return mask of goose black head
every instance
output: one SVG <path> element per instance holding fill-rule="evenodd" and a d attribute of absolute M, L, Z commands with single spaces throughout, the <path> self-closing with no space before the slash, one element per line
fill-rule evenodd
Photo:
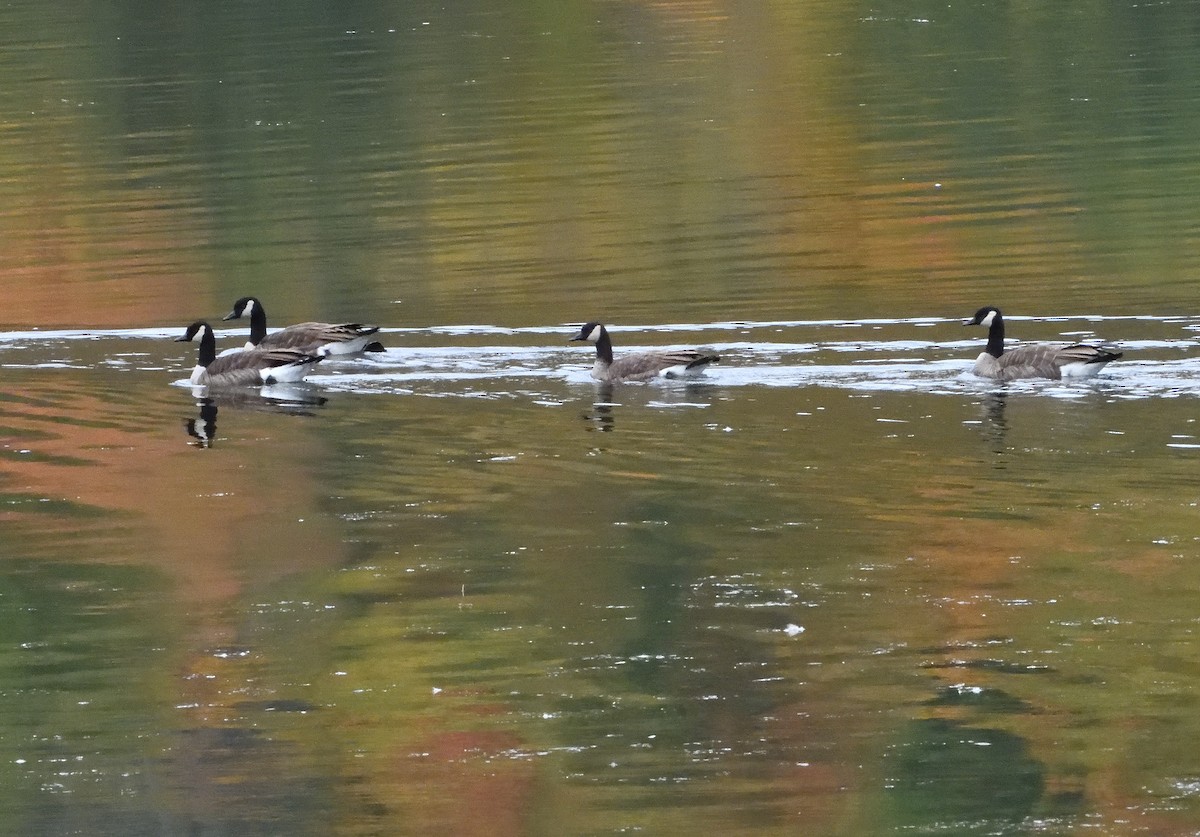
<path fill-rule="evenodd" d="M 243 316 L 252 314 L 255 308 L 262 306 L 255 297 L 243 297 L 236 301 L 231 312 L 222 318 L 225 321 L 241 318 Z"/>
<path fill-rule="evenodd" d="M 205 330 L 211 331 L 210 325 L 203 321 L 197 321 L 189 325 L 183 336 L 174 338 L 174 342 L 189 342 L 193 340 L 197 334 Z"/>
<path fill-rule="evenodd" d="M 1000 317 L 1001 313 L 999 309 L 993 306 L 986 306 L 981 308 L 975 313 L 973 318 L 963 323 L 964 326 L 977 325 L 982 325 L 990 327 L 994 320 Z"/>
<path fill-rule="evenodd" d="M 599 343 L 605 331 L 603 324 L 592 321 L 584 324 L 579 331 L 574 337 L 570 338 L 569 342 L 578 342 L 585 341 L 593 343 Z"/>

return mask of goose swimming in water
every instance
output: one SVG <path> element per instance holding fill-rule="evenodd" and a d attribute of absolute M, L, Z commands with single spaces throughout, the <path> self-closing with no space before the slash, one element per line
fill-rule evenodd
<path fill-rule="evenodd" d="M 592 377 L 601 382 L 645 381 L 660 377 L 670 378 L 691 377 L 702 374 L 708 365 L 719 360 L 719 355 L 690 350 L 651 351 L 614 358 L 611 339 L 604 325 L 597 322 L 587 322 L 569 342 L 585 341 L 595 344 L 597 358 L 592 370 Z"/>
<path fill-rule="evenodd" d="M 255 349 L 236 352 L 217 357 L 215 349 L 215 337 L 209 323 L 197 320 L 189 326 L 183 336 L 175 338 L 175 342 L 191 342 L 199 333 L 200 337 L 198 361 L 189 378 L 191 384 L 198 386 L 252 386 L 302 380 L 314 364 L 321 360 L 319 356 L 289 349 Z"/>
<path fill-rule="evenodd" d="M 337 324 L 316 322 L 307 322 L 293 325 L 268 334 L 266 314 L 261 302 L 256 297 L 242 297 L 235 302 L 232 311 L 222 319 L 228 321 L 249 315 L 251 327 L 247 349 L 260 348 L 272 348 L 291 349 L 318 356 L 353 354 L 365 351 L 384 351 L 383 346 L 370 338 L 379 331 L 379 326 L 350 323 Z"/>
<path fill-rule="evenodd" d="M 973 371 L 978 376 L 1003 381 L 1031 378 L 1044 378 L 1058 380 L 1065 378 L 1085 378 L 1094 376 L 1108 363 L 1121 357 L 1123 353 L 1106 348 L 1080 343 L 1037 343 L 1018 346 L 1007 351 L 1004 347 L 1004 323 L 1000 310 L 993 306 L 984 306 L 965 325 L 983 325 L 989 328 L 986 350 L 976 358 Z"/>

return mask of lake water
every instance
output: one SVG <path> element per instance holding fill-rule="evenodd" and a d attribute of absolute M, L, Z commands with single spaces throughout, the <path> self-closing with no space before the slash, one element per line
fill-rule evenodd
<path fill-rule="evenodd" d="M 1200 828 L 1200 347 L 1199 32 L 1192 3 L 1050 6 L 606 0 L 552 4 L 293 4 L 284 10 L 221 0 L 200 13 L 176 4 L 5 5 L 0 17 L 0 681 L 0 832 L 17 835 L 1194 834 Z M 217 323 L 221 348 L 241 343 L 246 327 L 217 321 L 245 293 L 261 296 L 273 326 L 311 319 L 378 322 L 386 352 L 321 364 L 306 384 L 208 393 L 186 387 L 196 345 L 172 341 L 197 317 Z M 991 384 L 968 373 L 987 335 L 960 323 L 985 303 L 1003 307 L 1013 339 L 1106 339 L 1126 353 L 1093 382 Z M 617 350 L 703 345 L 723 357 L 701 382 L 600 387 L 590 380 L 591 347 L 566 341 L 586 319 L 609 322 Z"/>

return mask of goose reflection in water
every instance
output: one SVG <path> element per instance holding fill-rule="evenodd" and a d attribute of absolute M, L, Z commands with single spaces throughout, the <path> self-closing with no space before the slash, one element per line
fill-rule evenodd
<path fill-rule="evenodd" d="M 586 431 L 613 432 L 616 428 L 615 410 L 625 404 L 635 404 L 654 409 L 691 408 L 708 408 L 713 400 L 709 394 L 712 389 L 711 385 L 689 382 L 681 386 L 677 386 L 621 387 L 622 401 L 614 400 L 615 386 L 611 383 L 597 383 L 591 409 L 582 412 L 579 417 L 587 423 Z"/>
<path fill-rule="evenodd" d="M 186 432 L 193 440 L 188 443 L 199 448 L 211 448 L 216 440 L 216 423 L 219 406 L 231 408 L 284 413 L 291 415 L 311 416 L 316 414 L 311 408 L 323 406 L 329 400 L 303 384 L 275 384 L 253 389 L 239 390 L 219 390 L 209 395 L 206 387 L 193 387 L 199 410 L 198 416 L 186 419 L 184 423 Z"/>
<path fill-rule="evenodd" d="M 1008 431 L 1007 420 L 1005 415 L 1007 394 L 1003 392 L 993 392 L 987 394 L 980 403 L 983 417 L 981 423 L 982 435 L 990 444 L 993 453 L 1002 454 L 1007 452 L 1006 436 Z"/>
<path fill-rule="evenodd" d="M 184 420 L 187 434 L 195 439 L 188 444 L 206 449 L 211 447 L 216 437 L 216 419 L 218 411 L 218 406 L 209 399 L 199 402 L 199 416 Z"/>
<path fill-rule="evenodd" d="M 200 402 L 242 409 L 273 411 L 291 411 L 292 408 L 324 405 L 328 399 L 306 382 L 269 384 L 253 388 L 249 387 L 232 389 L 197 386 L 192 387 L 192 395 Z"/>
<path fill-rule="evenodd" d="M 593 410 L 590 412 L 584 411 L 580 417 L 589 423 L 585 430 L 591 431 L 610 432 L 615 429 L 615 418 L 613 414 L 613 408 L 617 405 L 612 401 L 613 389 L 612 384 L 599 384 L 596 388 L 596 397 L 592 405 Z"/>

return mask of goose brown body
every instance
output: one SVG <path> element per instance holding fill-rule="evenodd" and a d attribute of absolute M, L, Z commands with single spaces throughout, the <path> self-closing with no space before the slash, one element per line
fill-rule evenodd
<path fill-rule="evenodd" d="M 1003 381 L 1036 378 L 1059 380 L 1063 378 L 1083 378 L 1095 376 L 1108 363 L 1121 357 L 1123 353 L 1104 347 L 1081 343 L 1042 343 L 1028 344 L 1004 350 L 1004 323 L 1000 310 L 992 306 L 985 306 L 977 311 L 973 318 L 963 325 L 986 325 L 989 329 L 987 348 L 976 359 L 973 370 L 977 376 Z"/>
<path fill-rule="evenodd" d="M 703 373 L 708 364 L 719 361 L 719 355 L 690 349 L 642 352 L 614 358 L 611 340 L 604 325 L 597 322 L 588 322 L 569 342 L 584 341 L 595 344 L 597 358 L 592 370 L 592 377 L 599 381 L 609 383 L 624 381 L 629 382 L 645 381 L 660 377 L 692 377 Z"/>

